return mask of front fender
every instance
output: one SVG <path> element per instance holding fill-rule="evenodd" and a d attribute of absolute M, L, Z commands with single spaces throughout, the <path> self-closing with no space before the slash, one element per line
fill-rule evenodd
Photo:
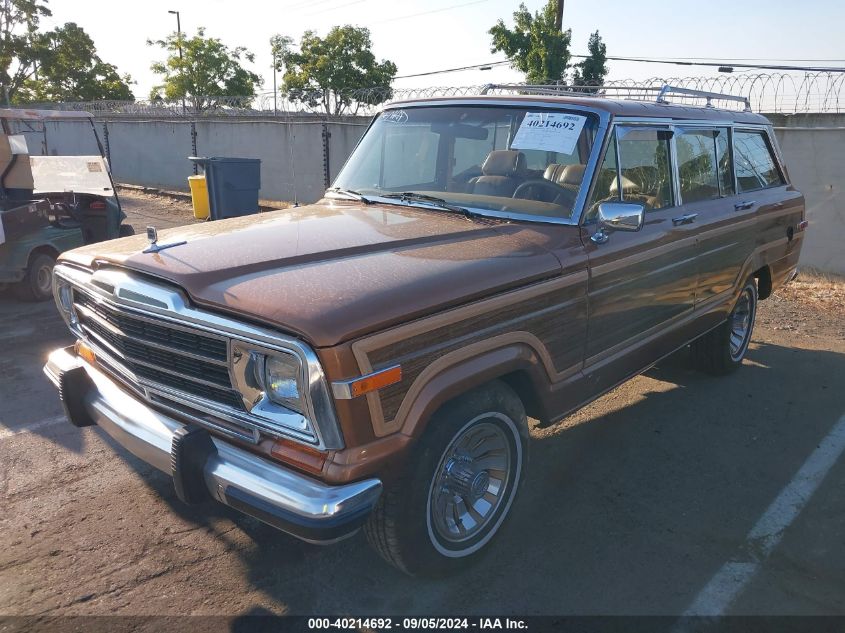
<path fill-rule="evenodd" d="M 545 350 L 539 340 L 527 332 L 514 332 L 478 342 L 451 352 L 439 358 L 425 369 L 415 380 L 404 397 L 392 425 L 404 434 L 415 438 L 421 435 L 433 413 L 448 401 L 480 385 L 515 372 L 526 372 L 536 393 L 547 393 L 551 381 L 545 359 Z"/>

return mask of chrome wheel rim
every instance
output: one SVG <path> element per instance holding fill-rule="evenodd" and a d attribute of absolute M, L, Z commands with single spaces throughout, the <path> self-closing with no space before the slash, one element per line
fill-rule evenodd
<path fill-rule="evenodd" d="M 746 288 L 741 295 L 731 315 L 730 322 L 730 350 L 731 358 L 735 361 L 739 360 L 743 357 L 748 345 L 753 324 L 754 316 L 754 303 L 752 289 Z"/>
<path fill-rule="evenodd" d="M 428 522 L 434 536 L 454 552 L 460 552 L 473 545 L 472 551 L 487 541 L 475 542 L 479 537 L 490 536 L 501 521 L 512 497 L 514 472 L 518 468 L 513 442 L 505 428 L 494 422 L 481 420 L 464 427 L 453 439 L 442 455 L 433 477 L 428 501 Z M 510 419 L 500 416 L 512 425 Z M 487 414 L 488 420 L 493 414 Z"/>

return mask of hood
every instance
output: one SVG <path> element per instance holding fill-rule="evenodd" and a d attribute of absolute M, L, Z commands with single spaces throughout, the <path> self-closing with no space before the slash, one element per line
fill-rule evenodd
<path fill-rule="evenodd" d="M 91 268 L 115 265 L 160 278 L 182 287 L 197 305 L 257 321 L 296 335 L 318 347 L 330 346 L 468 301 L 559 274 L 560 261 L 543 246 L 546 237 L 521 225 L 470 219 L 436 210 L 390 205 L 370 205 L 341 201 L 324 201 L 315 205 L 159 231 L 159 245 L 186 240 L 186 244 L 148 254 L 140 252 L 149 245 L 143 235 L 90 245 L 64 254 L 61 258 Z"/>

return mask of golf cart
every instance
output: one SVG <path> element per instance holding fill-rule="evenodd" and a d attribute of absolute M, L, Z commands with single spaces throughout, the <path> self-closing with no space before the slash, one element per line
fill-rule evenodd
<path fill-rule="evenodd" d="M 91 114 L 79 111 L 0 109 L 0 239 L 0 287 L 11 283 L 18 298 L 37 301 L 50 299 L 52 265 L 60 252 L 86 244 L 132 234 L 132 227 L 122 223 L 125 217 L 115 190 L 108 163 Z M 98 155 L 57 155 L 57 148 L 48 148 L 48 122 L 73 125 L 74 151 L 81 150 L 80 143 L 91 144 L 87 138 L 89 125 Z"/>

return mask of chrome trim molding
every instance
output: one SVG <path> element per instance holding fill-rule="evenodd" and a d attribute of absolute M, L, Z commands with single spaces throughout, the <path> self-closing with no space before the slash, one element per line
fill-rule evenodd
<path fill-rule="evenodd" d="M 114 358 L 116 350 L 104 348 L 101 338 L 93 339 L 78 323 L 74 323 L 64 314 L 66 322 L 74 335 L 93 344 L 97 352 L 104 352 L 109 368 L 123 374 L 123 380 L 140 385 L 148 402 L 160 405 L 160 400 L 151 399 L 150 393 L 156 393 L 176 403 L 189 406 L 209 415 L 218 416 L 237 425 L 249 425 L 262 432 L 287 437 L 323 449 L 342 449 L 344 445 L 327 382 L 315 352 L 303 342 L 261 327 L 245 323 L 191 306 L 186 296 L 174 286 L 147 280 L 141 275 L 114 268 L 104 268 L 93 273 L 64 263 L 54 267 L 54 280 L 64 281 L 94 300 L 139 319 L 228 341 L 235 340 L 272 350 L 293 354 L 299 358 L 303 369 L 305 411 L 301 414 L 291 411 L 287 424 L 275 426 L 272 419 L 237 411 L 225 405 L 137 377 Z M 303 420 L 310 421 L 314 433 L 303 433 L 300 427 Z M 210 425 L 205 416 L 195 416 L 201 424 Z M 231 366 L 231 341 L 227 365 Z"/>
<path fill-rule="evenodd" d="M 382 491 L 381 480 L 372 479 L 341 485 L 329 485 L 297 473 L 271 461 L 212 436 L 215 451 L 202 468 L 206 486 L 212 497 L 227 505 L 242 492 L 255 502 L 245 504 L 256 509 L 255 517 L 260 519 L 263 505 L 294 517 L 305 525 L 328 525 L 359 516 L 374 507 Z M 93 385 L 83 399 L 85 408 L 95 422 L 120 444 L 139 458 L 167 474 L 172 474 L 171 450 L 174 434 L 184 425 L 132 397 L 117 386 L 108 375 L 64 349 L 58 349 L 51 353 L 44 368 L 45 373 L 54 383 L 62 373 L 83 366 Z M 292 531 L 293 535 L 310 540 Z M 240 509 L 249 513 L 250 507 Z"/>

